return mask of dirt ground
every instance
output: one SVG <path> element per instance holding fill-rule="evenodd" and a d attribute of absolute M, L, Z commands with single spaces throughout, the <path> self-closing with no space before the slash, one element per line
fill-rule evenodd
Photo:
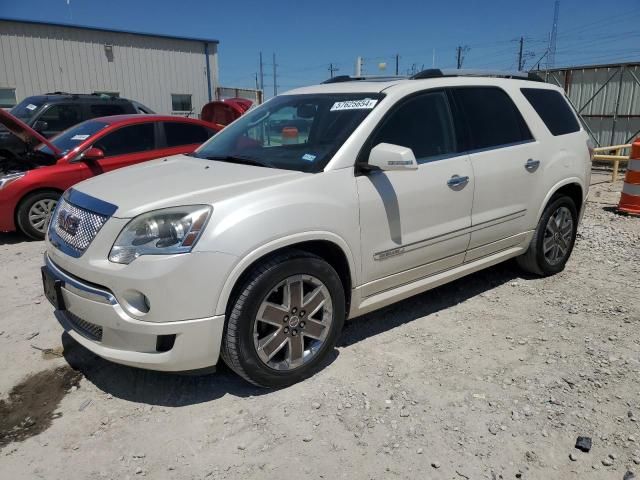
<path fill-rule="evenodd" d="M 156 479 L 517 479 L 630 479 L 640 475 L 640 221 L 613 213 L 622 184 L 603 183 L 605 175 L 596 175 L 574 253 L 563 274 L 544 279 L 523 276 L 512 261 L 481 272 L 348 323 L 336 350 L 324 369 L 308 381 L 276 392 L 253 388 L 222 366 L 210 376 L 183 376 L 144 371 L 112 364 L 93 355 L 63 334 L 42 294 L 39 268 L 42 262 L 43 242 L 28 242 L 16 235 L 0 235 L 0 473 L 5 479 L 134 479 L 145 476 Z M 579 435 L 592 437 L 592 450 L 586 454 L 573 447 Z"/>

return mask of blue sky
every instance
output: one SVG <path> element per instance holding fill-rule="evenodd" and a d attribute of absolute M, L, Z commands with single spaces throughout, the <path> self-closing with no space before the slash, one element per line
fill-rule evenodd
<path fill-rule="evenodd" d="M 364 72 L 368 74 L 395 73 L 394 53 L 400 54 L 400 72 L 405 73 L 415 64 L 416 69 L 431 67 L 435 50 L 435 66 L 443 68 L 455 67 L 455 50 L 457 45 L 468 46 L 463 67 L 515 69 L 519 37 L 524 35 L 528 68 L 546 51 L 553 18 L 554 0 L 491 0 L 406 1 L 372 0 L 355 2 L 330 0 L 273 2 L 246 0 L 232 2 L 145 0 L 70 0 L 69 7 L 66 0 L 0 0 L 0 17 L 58 22 L 168 34 L 219 38 L 220 79 L 223 86 L 254 86 L 254 75 L 258 68 L 258 52 L 262 50 L 265 60 L 265 90 L 270 95 L 273 91 L 271 56 L 274 51 L 277 57 L 279 91 L 324 80 L 329 76 L 328 67 L 330 62 L 339 68 L 338 74 L 353 73 L 356 55 L 365 57 Z M 640 60 L 640 0 L 616 0 L 605 2 L 590 0 L 561 0 L 556 65 L 578 65 Z M 385 72 L 379 69 L 380 62 L 388 64 Z"/>

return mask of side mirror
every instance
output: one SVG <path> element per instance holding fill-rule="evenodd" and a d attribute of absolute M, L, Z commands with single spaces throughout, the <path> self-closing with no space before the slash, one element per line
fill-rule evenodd
<path fill-rule="evenodd" d="M 82 160 L 93 161 L 99 160 L 103 158 L 104 158 L 104 153 L 101 149 L 93 147 L 85 151 L 82 157 Z"/>
<path fill-rule="evenodd" d="M 377 168 L 383 171 L 408 170 L 417 170 L 418 166 L 413 151 L 409 148 L 397 145 L 385 143 L 381 143 L 372 148 L 369 156 L 368 163 L 369 167 Z"/>
<path fill-rule="evenodd" d="M 40 120 L 37 120 L 33 125 L 33 129 L 38 132 L 42 132 L 48 129 L 48 122 Z"/>

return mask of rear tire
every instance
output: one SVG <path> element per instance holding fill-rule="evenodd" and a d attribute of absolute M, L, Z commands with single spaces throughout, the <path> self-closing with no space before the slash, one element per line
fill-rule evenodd
<path fill-rule="evenodd" d="M 246 380 L 258 386 L 272 388 L 288 386 L 311 376 L 333 348 L 344 323 L 346 314 L 344 289 L 340 278 L 332 266 L 319 257 L 306 252 L 294 250 L 274 256 L 259 264 L 248 274 L 231 301 L 223 334 L 221 355 L 227 365 Z"/>
<path fill-rule="evenodd" d="M 527 272 L 542 276 L 549 276 L 561 272 L 564 268 L 574 247 L 577 230 L 578 219 L 577 210 L 574 202 L 569 196 L 559 195 L 551 198 L 545 209 L 534 232 L 531 242 L 527 251 L 516 259 L 519 266 Z"/>
<path fill-rule="evenodd" d="M 51 215 L 61 195 L 59 192 L 52 190 L 47 190 L 34 193 L 27 196 L 21 201 L 17 209 L 16 217 L 18 229 L 28 237 L 35 240 L 40 240 L 44 239 Z"/>

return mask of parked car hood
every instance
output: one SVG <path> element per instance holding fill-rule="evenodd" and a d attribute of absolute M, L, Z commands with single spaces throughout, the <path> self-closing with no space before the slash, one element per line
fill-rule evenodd
<path fill-rule="evenodd" d="M 28 145 L 33 146 L 43 143 L 50 148 L 55 155 L 60 155 L 61 151 L 44 137 L 19 119 L 8 112 L 0 109 L 0 125 L 2 125 L 10 132 Z"/>
<path fill-rule="evenodd" d="M 73 187 L 74 189 L 118 206 L 114 216 L 121 218 L 131 218 L 147 211 L 174 206 L 194 204 L 209 204 L 256 190 L 299 178 L 310 174 L 300 172 L 201 159 L 184 155 L 177 155 L 116 170 L 110 173 L 91 178 Z"/>

